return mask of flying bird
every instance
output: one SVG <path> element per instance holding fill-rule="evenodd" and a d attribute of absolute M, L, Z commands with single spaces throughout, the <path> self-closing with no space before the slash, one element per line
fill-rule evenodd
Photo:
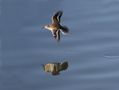
<path fill-rule="evenodd" d="M 61 20 L 61 17 L 63 13 L 63 11 L 59 11 L 55 13 L 52 17 L 52 23 L 48 25 L 45 25 L 44 28 L 51 31 L 54 38 L 58 41 L 60 41 L 60 34 L 62 31 L 62 34 L 67 34 L 69 31 L 68 27 L 64 26 L 60 24 Z"/>

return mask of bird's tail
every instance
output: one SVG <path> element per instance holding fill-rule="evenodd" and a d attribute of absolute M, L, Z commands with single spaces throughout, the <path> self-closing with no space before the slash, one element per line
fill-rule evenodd
<path fill-rule="evenodd" d="M 68 27 L 64 26 L 61 26 L 61 29 L 60 29 L 63 34 L 65 34 L 69 33 L 69 31 Z"/>

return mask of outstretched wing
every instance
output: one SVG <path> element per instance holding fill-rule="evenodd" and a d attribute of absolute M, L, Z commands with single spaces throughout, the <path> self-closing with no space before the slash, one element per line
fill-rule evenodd
<path fill-rule="evenodd" d="M 56 35 L 57 37 L 56 38 L 59 43 L 60 39 L 60 30 L 57 30 Z"/>
<path fill-rule="evenodd" d="M 60 19 L 63 13 L 62 11 L 59 11 L 55 13 L 52 17 L 52 23 L 60 23 Z"/>
<path fill-rule="evenodd" d="M 60 29 L 63 35 L 64 33 L 64 35 L 68 33 L 69 33 L 69 28 L 65 26 L 61 26 L 61 29 Z"/>

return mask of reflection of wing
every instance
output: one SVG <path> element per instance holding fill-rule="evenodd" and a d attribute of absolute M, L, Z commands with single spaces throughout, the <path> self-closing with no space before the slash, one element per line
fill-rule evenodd
<path fill-rule="evenodd" d="M 60 19 L 63 13 L 62 11 L 59 11 L 55 13 L 52 17 L 52 23 L 60 23 Z"/>
<path fill-rule="evenodd" d="M 68 62 L 64 62 L 62 63 L 61 64 L 61 71 L 64 70 L 66 70 L 68 67 Z"/>

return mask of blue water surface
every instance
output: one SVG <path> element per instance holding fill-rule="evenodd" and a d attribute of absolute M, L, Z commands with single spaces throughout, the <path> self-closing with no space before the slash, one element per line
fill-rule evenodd
<path fill-rule="evenodd" d="M 1 56 L 0 63 L 0 90 L 119 90 L 119 0 L 0 0 L 0 58 Z M 51 17 L 55 11 L 59 10 L 63 10 L 63 14 L 61 22 L 64 25 L 68 26 L 70 28 L 70 32 L 67 36 L 61 35 L 61 40 L 58 44 L 54 39 L 49 31 L 42 29 L 43 26 L 51 22 Z M 65 71 L 61 72 L 59 76 L 53 76 L 50 74 L 44 72 L 41 64 L 52 62 L 61 62 L 64 61 L 69 61 L 69 68 Z"/>

